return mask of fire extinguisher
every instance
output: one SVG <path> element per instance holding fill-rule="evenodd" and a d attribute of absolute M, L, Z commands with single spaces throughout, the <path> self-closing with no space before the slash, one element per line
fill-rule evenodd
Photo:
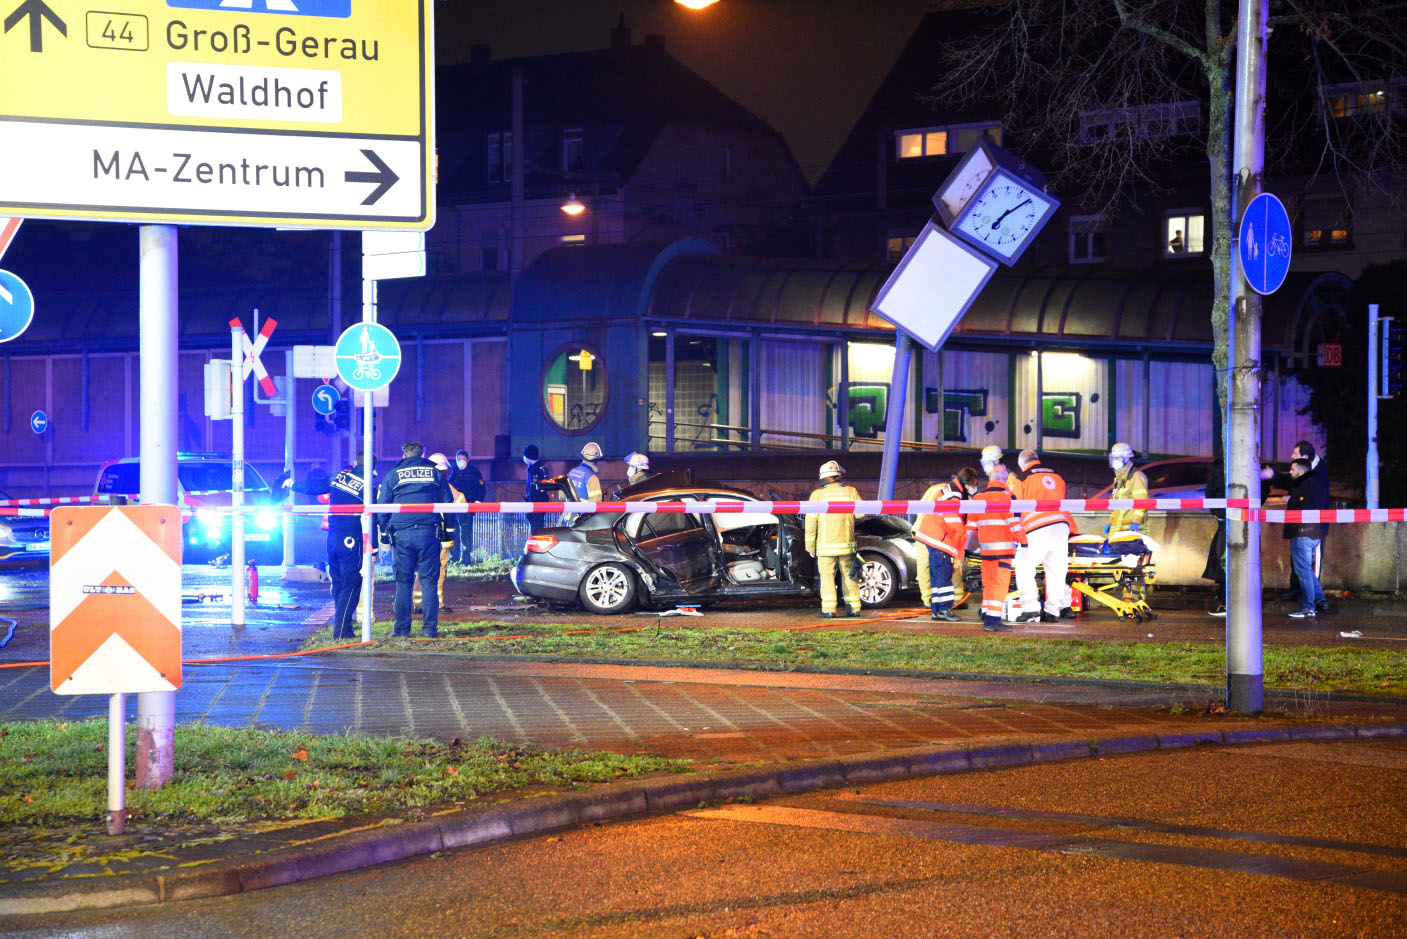
<path fill-rule="evenodd" d="M 259 597 L 259 578 L 257 566 L 251 558 L 247 565 L 247 598 L 250 603 L 257 604 Z"/>
<path fill-rule="evenodd" d="M 1072 587 L 1071 594 L 1071 610 L 1076 613 L 1083 612 L 1083 593 L 1079 590 Z M 1074 582 L 1082 582 L 1078 577 Z"/>

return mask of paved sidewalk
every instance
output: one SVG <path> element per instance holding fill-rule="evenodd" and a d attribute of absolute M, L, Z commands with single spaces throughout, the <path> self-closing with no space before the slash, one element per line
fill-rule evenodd
<path fill-rule="evenodd" d="M 830 674 L 534 661 L 474 660 L 430 654 L 366 656 L 343 654 L 267 663 L 189 666 L 177 702 L 178 720 L 308 731 L 471 738 L 487 735 L 539 745 L 653 753 L 696 760 L 703 773 L 626 782 L 576 793 L 511 795 L 500 805 L 455 812 L 411 812 L 394 827 L 366 817 L 235 832 L 217 830 L 164 832 L 134 821 L 129 835 L 109 838 L 95 813 L 93 831 L 40 868 L 33 858 L 0 860 L 0 916 L 225 894 L 340 871 L 397 858 L 592 820 L 689 807 L 738 797 L 1018 763 L 1191 745 L 1403 733 L 1407 728 L 1407 703 L 1355 699 L 1285 700 L 1278 704 L 1288 714 L 1251 719 L 1208 713 L 1220 698 L 1214 690 L 1044 682 L 977 682 L 890 675 Z M 52 717 L 75 720 L 106 713 L 101 697 L 58 697 L 49 692 L 47 669 L 0 671 L 0 720 Z"/>

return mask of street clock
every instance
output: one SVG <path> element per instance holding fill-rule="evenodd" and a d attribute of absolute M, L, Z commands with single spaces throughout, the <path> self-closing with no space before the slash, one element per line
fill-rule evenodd
<path fill-rule="evenodd" d="M 950 231 L 970 244 L 1007 265 L 1014 264 L 1059 207 L 1059 201 L 1047 194 L 1046 180 L 1041 172 L 983 137 L 976 146 L 967 152 L 932 197 L 940 218 Z"/>

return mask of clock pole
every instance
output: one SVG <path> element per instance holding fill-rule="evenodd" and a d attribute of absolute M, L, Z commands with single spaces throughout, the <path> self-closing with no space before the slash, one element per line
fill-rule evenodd
<path fill-rule="evenodd" d="M 885 433 L 878 498 L 884 500 L 893 500 L 897 474 L 897 467 L 904 423 L 908 385 L 908 377 L 913 344 L 906 332 L 901 328 L 896 330 L 895 357 L 886 413 Z"/>

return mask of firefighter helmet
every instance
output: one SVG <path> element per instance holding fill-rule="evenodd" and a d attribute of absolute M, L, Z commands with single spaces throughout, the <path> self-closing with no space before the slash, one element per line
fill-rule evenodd
<path fill-rule="evenodd" d="M 602 455 L 602 450 L 599 444 L 595 442 L 588 442 L 580 451 L 581 458 L 586 461 L 594 461 L 600 459 Z"/>
<path fill-rule="evenodd" d="M 645 454 L 637 451 L 630 454 L 626 457 L 626 463 L 628 467 L 640 471 L 648 471 L 650 468 L 649 457 Z"/>
<path fill-rule="evenodd" d="M 832 461 L 825 462 L 819 469 L 818 478 L 823 480 L 829 478 L 838 478 L 844 476 L 844 471 L 837 461 Z"/>
<path fill-rule="evenodd" d="M 437 452 L 430 455 L 428 459 L 442 472 L 448 472 L 449 467 L 449 463 L 445 453 Z"/>
<path fill-rule="evenodd" d="M 983 470 L 990 474 L 993 468 L 1003 460 L 1003 454 L 1001 448 L 994 445 L 988 445 L 982 449 L 980 459 Z"/>
<path fill-rule="evenodd" d="M 1127 442 L 1116 442 L 1111 448 L 1109 455 L 1109 461 L 1111 468 L 1117 471 L 1134 460 L 1134 450 Z"/>

